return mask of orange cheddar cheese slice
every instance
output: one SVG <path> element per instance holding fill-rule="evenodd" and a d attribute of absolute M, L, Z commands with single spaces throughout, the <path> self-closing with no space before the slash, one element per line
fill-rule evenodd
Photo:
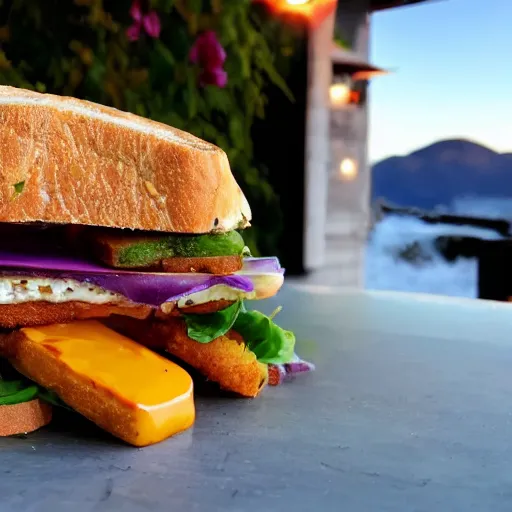
<path fill-rule="evenodd" d="M 192 426 L 195 420 L 195 411 L 192 379 L 184 369 L 148 349 L 113 331 L 97 321 L 79 321 L 71 323 L 21 329 L 0 342 L 0 350 L 17 370 L 42 386 L 55 392 L 65 403 L 108 432 L 134 446 L 145 446 L 159 442 Z"/>

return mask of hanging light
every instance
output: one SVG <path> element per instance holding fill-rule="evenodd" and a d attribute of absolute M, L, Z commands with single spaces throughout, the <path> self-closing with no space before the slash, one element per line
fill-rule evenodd
<path fill-rule="evenodd" d="M 341 106 L 346 105 L 350 102 L 351 98 L 351 89 L 349 85 L 345 83 L 335 83 L 330 86 L 329 92 L 331 104 L 333 107 L 337 107 Z"/>
<path fill-rule="evenodd" d="M 377 76 L 383 75 L 388 73 L 385 69 L 379 68 L 368 62 L 355 52 L 344 47 L 333 41 L 330 54 L 332 65 L 333 82 L 330 88 L 331 107 L 335 109 L 349 105 L 363 106 L 366 102 L 367 94 L 368 81 Z"/>
<path fill-rule="evenodd" d="M 352 180 L 356 178 L 358 173 L 357 163 L 354 159 L 348 158 L 344 158 L 341 162 L 339 168 L 339 173 L 342 179 L 348 180 Z"/>
<path fill-rule="evenodd" d="M 350 75 L 346 73 L 338 74 L 333 73 L 333 81 L 329 88 L 329 92 L 331 107 L 335 109 L 338 108 L 343 107 L 354 102 L 354 83 Z"/>

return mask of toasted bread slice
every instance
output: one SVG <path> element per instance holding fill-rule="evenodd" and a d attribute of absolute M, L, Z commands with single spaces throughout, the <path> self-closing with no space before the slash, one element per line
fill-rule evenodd
<path fill-rule="evenodd" d="M 228 275 L 237 272 L 243 268 L 243 260 L 242 256 L 217 256 L 219 257 L 189 258 L 173 258 L 162 260 L 161 267 L 164 272 L 175 273 L 206 273 L 218 275 Z"/>
<path fill-rule="evenodd" d="M 93 304 L 75 301 L 60 303 L 54 303 L 43 301 L 36 301 L 16 304 L 0 304 L 0 328 L 11 329 L 28 326 L 48 325 L 58 323 L 65 323 L 77 320 L 108 317 L 113 314 L 126 315 L 141 319 L 148 317 L 151 312 L 151 307 L 143 305 L 129 304 L 121 305 L 112 303 L 108 304 Z"/>
<path fill-rule="evenodd" d="M 195 417 L 192 379 L 185 370 L 150 350 L 113 331 L 96 321 L 82 321 L 71 323 L 24 329 L 0 337 L 0 354 L 8 360 L 16 370 L 43 387 L 56 393 L 65 403 L 108 432 L 134 446 L 144 446 L 162 441 L 168 437 L 189 428 L 193 424 Z"/>
<path fill-rule="evenodd" d="M 41 400 L 36 399 L 27 402 L 11 405 L 0 406 L 0 436 L 9 436 L 19 434 L 30 433 L 49 424 L 52 418 L 52 406 Z"/>
<path fill-rule="evenodd" d="M 185 321 L 181 318 L 169 316 L 165 320 L 151 319 L 141 321 L 115 315 L 104 321 L 110 327 L 132 338 L 141 344 L 154 349 L 165 350 L 196 369 L 209 380 L 218 383 L 223 390 L 229 391 L 245 397 L 256 397 L 266 385 L 268 380 L 268 365 L 258 362 L 254 353 L 247 349 L 241 337 L 237 332 L 231 331 L 209 343 L 203 344 L 189 338 L 187 334 Z"/>
<path fill-rule="evenodd" d="M 2 153 L 2 171 L 0 175 L 0 222 L 42 222 L 58 224 L 76 224 L 180 233 L 201 233 L 230 231 L 250 225 L 251 213 L 247 200 L 232 174 L 227 156 L 222 149 L 180 130 L 128 113 L 82 100 L 35 92 L 6 86 L 0 86 L 0 147 L 9 149 Z"/>

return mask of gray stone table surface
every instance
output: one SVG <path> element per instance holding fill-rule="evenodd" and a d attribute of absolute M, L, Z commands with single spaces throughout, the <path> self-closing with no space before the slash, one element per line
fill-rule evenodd
<path fill-rule="evenodd" d="M 285 305 L 279 317 L 281 325 L 297 332 L 299 353 L 317 364 L 317 371 L 277 388 L 269 388 L 255 401 L 207 396 L 197 398 L 197 419 L 194 429 L 158 445 L 142 449 L 129 448 L 85 424 L 69 425 L 65 420 L 24 439 L 0 439 L 0 510 L 29 512 L 138 511 L 313 511 L 512 511 L 512 305 L 479 301 L 385 293 L 341 292 L 331 288 L 286 286 L 277 297 L 258 306 L 268 312 L 278 304 Z"/>

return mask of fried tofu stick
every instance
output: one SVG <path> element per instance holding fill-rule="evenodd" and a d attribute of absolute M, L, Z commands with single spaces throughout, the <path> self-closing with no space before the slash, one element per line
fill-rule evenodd
<path fill-rule="evenodd" d="M 254 353 L 247 349 L 240 335 L 232 330 L 209 343 L 203 344 L 189 338 L 187 334 L 185 321 L 179 317 L 169 317 L 164 320 L 156 319 L 150 319 L 141 321 L 116 315 L 104 321 L 108 326 L 128 336 L 147 347 L 157 350 L 165 350 L 196 369 L 209 380 L 218 383 L 221 389 L 232 392 L 245 397 L 256 397 L 266 385 L 268 380 L 268 365 L 258 362 Z"/>

